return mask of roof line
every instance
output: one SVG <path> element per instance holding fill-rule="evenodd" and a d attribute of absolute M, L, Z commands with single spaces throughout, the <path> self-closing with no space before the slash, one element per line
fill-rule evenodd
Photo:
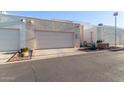
<path fill-rule="evenodd" d="M 31 17 L 27 16 L 29 17 L 25 16 L 20 15 L 22 16 L 15 15 L 5 14 L 0 14 L 0 15 L 5 16 L 17 17 L 21 18 L 20 17 L 24 18 L 28 18 L 38 20 L 51 21 L 64 23 L 75 24 L 81 24 L 79 23 L 75 23 L 75 22 L 70 20 L 66 22 L 67 21 L 61 21 L 61 19 L 59 20 L 46 19 L 37 18 Z M 69 22 L 70 21 L 72 22 Z"/>

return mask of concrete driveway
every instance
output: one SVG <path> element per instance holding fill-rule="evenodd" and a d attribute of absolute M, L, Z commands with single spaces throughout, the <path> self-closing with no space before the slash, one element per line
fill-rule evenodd
<path fill-rule="evenodd" d="M 79 49 L 73 48 L 65 48 L 61 49 L 51 49 L 39 50 L 35 50 L 35 57 L 34 55 L 33 60 L 44 59 L 54 58 L 61 57 L 69 56 L 76 55 L 86 54 L 89 52 L 81 51 L 77 50 Z"/>
<path fill-rule="evenodd" d="M 114 52 L 108 52 L 110 51 L 102 53 L 98 53 L 82 55 L 78 55 L 63 57 L 40 60 L 27 62 L 16 63 L 10 64 L 6 64 L 0 65 L 0 81 L 6 81 L 31 82 L 29 81 L 34 82 L 103 82 L 120 81 L 124 81 L 124 51 Z"/>
<path fill-rule="evenodd" d="M 11 56 L 12 58 L 12 55 L 16 52 L 14 51 L 9 51 L 7 52 L 0 52 L 0 64 L 5 63 Z"/>
<path fill-rule="evenodd" d="M 35 50 L 34 52 L 35 56 L 33 56 L 33 60 L 41 59 L 45 59 L 54 58 L 68 56 L 73 55 L 86 54 L 87 52 L 82 51 L 78 51 L 78 49 L 72 48 L 64 48 L 62 49 L 51 49 L 39 50 Z M 18 52 L 16 51 L 10 51 L 6 52 L 0 52 L 0 64 L 2 64 L 6 62 L 8 60 L 10 59 L 8 58 L 11 58 L 15 52 Z"/>

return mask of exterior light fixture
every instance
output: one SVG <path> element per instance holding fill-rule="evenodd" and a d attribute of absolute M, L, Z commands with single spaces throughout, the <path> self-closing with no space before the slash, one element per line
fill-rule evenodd
<path fill-rule="evenodd" d="M 118 16 L 118 12 L 114 12 L 113 15 L 114 16 Z"/>
<path fill-rule="evenodd" d="M 33 20 L 29 20 L 29 23 L 33 24 L 35 22 Z"/>
<path fill-rule="evenodd" d="M 26 23 L 26 20 L 24 19 L 19 20 L 24 23 Z"/>

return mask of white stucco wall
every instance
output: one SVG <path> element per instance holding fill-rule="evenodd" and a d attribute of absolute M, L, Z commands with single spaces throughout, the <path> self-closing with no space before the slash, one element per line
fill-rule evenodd
<path fill-rule="evenodd" d="M 109 43 L 110 46 L 113 46 L 115 43 L 115 30 L 114 26 L 111 26 L 105 25 L 103 26 L 95 26 L 87 28 L 84 30 L 84 41 L 88 41 L 86 42 L 91 43 L 91 32 L 93 32 L 93 41 L 96 42 L 98 40 L 103 40 L 105 44 L 106 43 Z M 117 45 L 124 45 L 124 36 L 123 38 L 124 33 L 124 29 L 120 28 L 117 28 L 117 33 L 116 38 L 117 36 L 116 40 L 117 39 L 116 41 Z"/>
<path fill-rule="evenodd" d="M 102 40 L 104 40 L 104 42 L 111 44 L 109 45 L 114 45 L 115 43 L 115 30 L 114 26 L 104 26 L 100 29 L 102 29 L 102 32 L 100 36 L 101 36 Z M 123 38 L 124 33 L 124 29 L 120 28 L 117 28 L 117 30 L 116 41 L 117 45 L 124 45 L 124 36 Z"/>
<path fill-rule="evenodd" d="M 97 27 L 92 25 L 86 26 L 88 25 L 84 26 L 84 41 L 87 41 L 87 43 L 91 43 L 93 40 L 94 44 L 97 40 Z"/>

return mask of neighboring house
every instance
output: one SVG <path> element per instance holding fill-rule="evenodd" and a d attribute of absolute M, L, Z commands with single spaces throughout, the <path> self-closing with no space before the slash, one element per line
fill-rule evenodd
<path fill-rule="evenodd" d="M 107 25 L 103 25 L 101 26 L 91 26 L 88 28 L 84 29 L 84 41 L 87 41 L 88 43 L 95 42 L 96 44 L 97 40 L 103 40 L 105 44 L 106 43 L 109 43 L 110 46 L 113 46 L 115 43 L 115 28 L 116 27 Z M 123 38 L 124 33 L 124 29 L 120 28 L 117 27 L 117 31 L 116 40 L 117 45 L 124 45 L 124 36 Z"/>
<path fill-rule="evenodd" d="M 19 50 L 19 49 L 27 47 L 34 50 L 37 49 L 45 49 L 62 48 L 79 48 L 81 43 L 83 42 L 83 25 L 78 24 L 80 23 L 75 23 L 71 21 L 61 20 L 48 20 L 35 18 L 29 17 L 18 16 L 12 15 L 8 15 L 0 14 L 0 51 L 4 51 Z"/>

